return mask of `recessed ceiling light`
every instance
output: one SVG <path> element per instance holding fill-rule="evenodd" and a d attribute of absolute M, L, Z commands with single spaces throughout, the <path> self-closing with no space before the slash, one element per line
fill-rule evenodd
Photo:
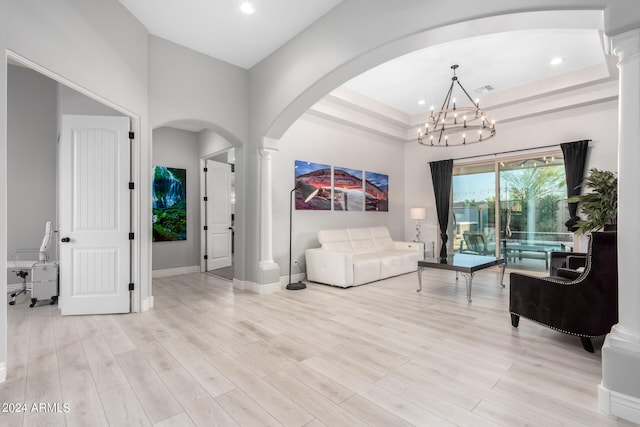
<path fill-rule="evenodd" d="M 426 103 L 427 102 L 423 99 L 422 99 L 418 101 L 418 105 L 425 105 Z"/>
<path fill-rule="evenodd" d="M 243 2 L 240 6 L 241 13 L 242 12 L 246 14 L 252 14 L 255 12 L 255 8 L 251 3 L 247 1 L 248 2 Z"/>
<path fill-rule="evenodd" d="M 551 65 L 558 65 L 564 62 L 564 59 L 560 57 L 554 57 L 550 62 Z"/>

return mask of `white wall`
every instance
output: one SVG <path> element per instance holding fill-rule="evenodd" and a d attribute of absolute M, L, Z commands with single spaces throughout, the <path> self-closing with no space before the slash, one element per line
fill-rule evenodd
<path fill-rule="evenodd" d="M 406 189 L 405 195 L 408 205 L 423 206 L 428 208 L 429 218 L 425 223 L 437 225 L 433 190 L 428 162 L 451 158 L 456 159 L 462 157 L 489 154 L 479 160 L 494 158 L 493 153 L 544 146 L 585 139 L 591 139 L 587 162 L 587 170 L 594 167 L 613 171 L 617 171 L 617 102 L 611 101 L 590 106 L 516 121 L 498 126 L 496 136 L 487 142 L 465 147 L 451 147 L 451 149 L 431 148 L 412 143 L 407 145 L 404 153 Z M 436 240 L 436 227 L 427 227 L 423 232 L 423 240 Z M 404 234 L 409 235 L 415 231 L 415 221 L 407 220 Z M 462 160 L 468 162 L 474 160 Z"/>
<path fill-rule="evenodd" d="M 404 240 L 404 218 L 409 213 L 405 212 L 404 191 L 405 184 L 403 150 L 402 145 L 349 128 L 307 115 L 296 122 L 283 136 L 278 145 L 279 152 L 273 155 L 274 219 L 274 261 L 280 266 L 280 276 L 288 275 L 289 261 L 289 195 L 295 184 L 294 162 L 298 160 L 307 161 L 385 174 L 389 176 L 389 212 L 318 211 L 293 210 L 293 257 L 304 262 L 304 249 L 319 246 L 317 239 L 317 230 L 324 229 L 372 226 L 387 226 L 395 240 Z M 299 272 L 294 265 L 293 274 Z"/>
<path fill-rule="evenodd" d="M 213 154 L 232 148 L 234 146 L 228 140 L 221 135 L 208 129 L 205 129 L 198 133 L 199 143 L 199 158 L 206 158 Z"/>
<path fill-rule="evenodd" d="M 153 165 L 187 169 L 187 185 L 186 189 L 187 201 L 187 240 L 170 242 L 166 241 L 153 243 L 153 256 L 152 267 L 153 271 L 177 268 L 200 266 L 200 178 L 199 174 L 200 168 L 198 134 L 193 132 L 167 127 L 161 127 L 153 131 Z"/>

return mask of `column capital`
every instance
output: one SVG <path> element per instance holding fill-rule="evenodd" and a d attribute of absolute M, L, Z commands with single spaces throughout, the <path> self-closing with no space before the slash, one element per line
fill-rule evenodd
<path fill-rule="evenodd" d="M 260 147 L 260 150 L 270 150 L 277 153 L 279 144 L 280 141 L 276 139 L 265 137 L 262 138 L 262 143 Z"/>
<path fill-rule="evenodd" d="M 621 63 L 630 57 L 640 54 L 640 29 L 635 29 L 612 37 L 611 38 L 612 53 L 620 58 L 620 63 Z"/>
<path fill-rule="evenodd" d="M 265 148 L 259 148 L 258 150 L 261 157 L 264 159 L 264 158 L 269 159 L 271 158 L 271 155 L 277 153 L 278 151 L 277 149 Z"/>

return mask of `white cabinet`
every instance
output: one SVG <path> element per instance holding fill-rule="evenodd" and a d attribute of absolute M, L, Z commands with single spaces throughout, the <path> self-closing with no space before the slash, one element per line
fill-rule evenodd
<path fill-rule="evenodd" d="M 54 304 L 57 300 L 58 294 L 58 265 L 54 262 L 42 262 L 37 264 L 33 267 L 32 274 L 31 304 L 30 307 L 32 307 L 39 301 L 46 300 L 50 300 L 50 304 Z"/>

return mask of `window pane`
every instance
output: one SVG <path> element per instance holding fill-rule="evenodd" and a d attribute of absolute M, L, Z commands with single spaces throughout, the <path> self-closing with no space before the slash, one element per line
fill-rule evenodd
<path fill-rule="evenodd" d="M 503 256 L 505 248 L 509 257 L 508 264 L 512 268 L 541 271 L 549 271 L 549 252 L 560 250 L 572 242 L 573 236 L 564 225 L 568 218 L 564 164 L 562 154 L 558 154 L 473 165 L 455 166 L 453 180 L 453 246 L 456 253 L 474 253 Z M 495 175 L 497 169 L 499 177 L 497 190 Z M 496 207 L 499 211 L 496 225 Z"/>
<path fill-rule="evenodd" d="M 507 248 L 510 267 L 542 271 L 548 270 L 549 252 L 561 250 L 561 244 L 572 242 L 572 234 L 568 232 L 564 224 L 568 218 L 568 212 L 566 200 L 566 184 L 563 158 L 559 156 L 544 156 L 508 162 L 500 162 L 500 215 L 503 225 L 500 235 L 505 237 L 501 249 Z"/>
<path fill-rule="evenodd" d="M 472 253 L 487 255 L 495 255 L 496 251 L 495 236 L 496 225 L 495 220 L 496 192 L 495 185 L 495 165 L 490 164 L 454 167 L 453 188 L 454 240 L 453 245 L 455 252 Z"/>

